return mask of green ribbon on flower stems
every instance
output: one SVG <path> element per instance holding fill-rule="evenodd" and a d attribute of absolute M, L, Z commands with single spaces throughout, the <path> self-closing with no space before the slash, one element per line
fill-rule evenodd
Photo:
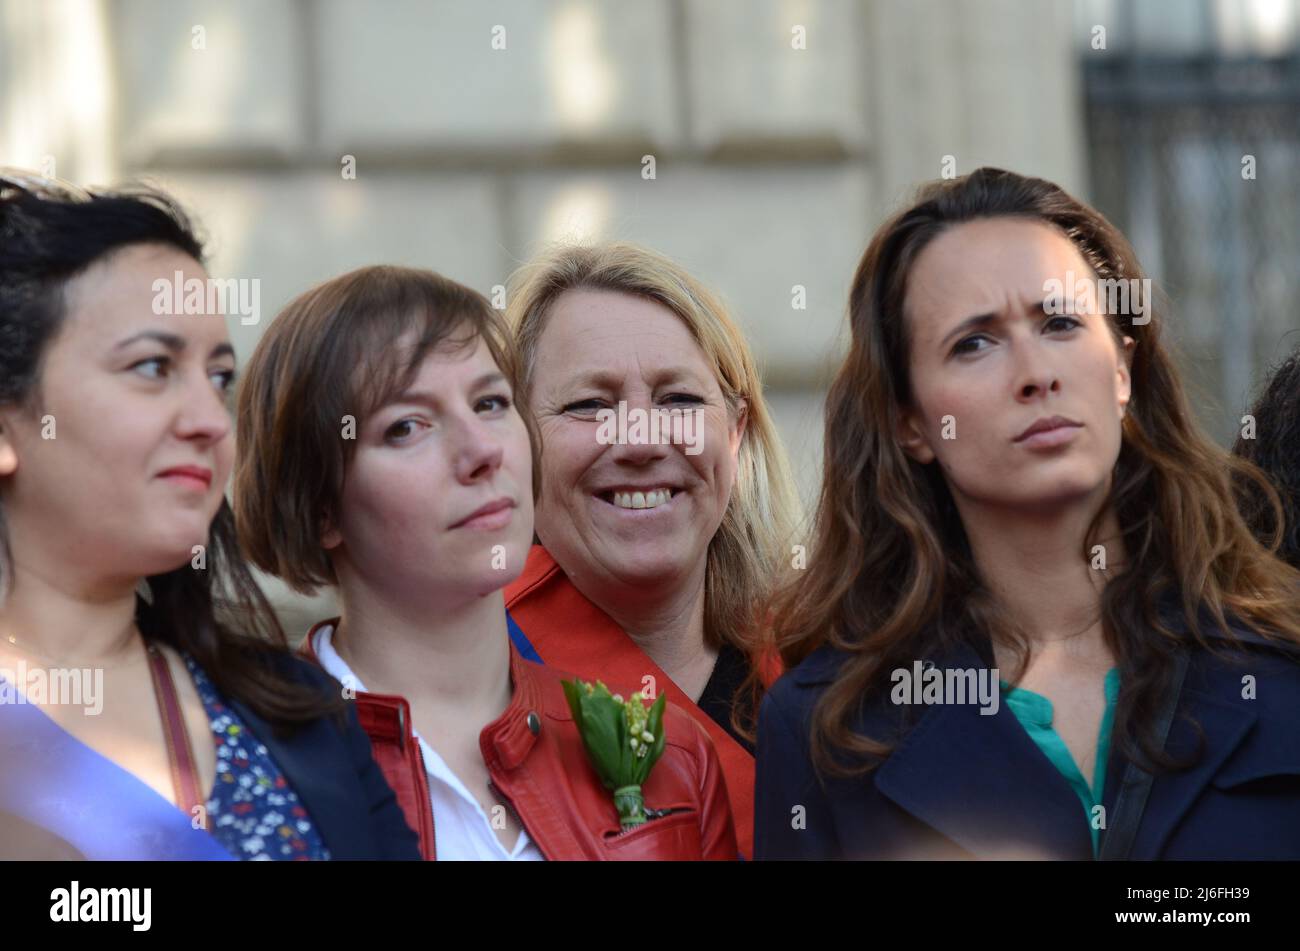
<path fill-rule="evenodd" d="M 647 822 L 642 788 L 652 768 L 662 754 L 665 744 L 663 718 L 667 696 L 662 693 L 648 709 L 638 693 L 627 699 L 612 694 L 600 680 L 595 685 L 579 680 L 562 682 L 562 686 L 590 762 L 605 788 L 613 793 L 614 802 L 622 827 L 628 829 Z"/>

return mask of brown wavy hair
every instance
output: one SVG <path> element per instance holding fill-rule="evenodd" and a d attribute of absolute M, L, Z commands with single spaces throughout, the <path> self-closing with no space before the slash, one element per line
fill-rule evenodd
<path fill-rule="evenodd" d="M 857 268 L 849 297 L 850 350 L 835 377 L 826 402 L 824 468 L 808 568 L 779 594 L 773 605 L 773 637 L 784 661 L 791 667 L 826 643 L 848 655 L 814 709 L 811 740 L 814 763 L 827 774 L 860 775 L 879 765 L 892 748 L 885 740 L 854 733 L 851 724 L 865 697 L 887 688 L 888 672 L 934 650 L 970 644 L 1013 626 L 980 578 L 960 517 L 936 462 L 924 466 L 906 455 L 893 436 L 902 411 L 912 403 L 904 306 L 908 274 L 921 251 L 939 234 L 964 221 L 1009 216 L 1048 223 L 1071 239 L 1099 280 L 1144 278 L 1131 244 L 1102 215 L 1049 181 L 985 167 L 965 177 L 924 185 L 913 204 L 879 227 Z M 1190 642 L 1214 650 L 1203 629 L 1210 618 L 1234 639 L 1225 614 L 1266 638 L 1300 644 L 1300 575 L 1255 539 L 1238 510 L 1238 482 L 1251 485 L 1281 516 L 1278 495 L 1258 468 L 1215 445 L 1194 419 L 1169 350 L 1161 339 L 1164 303 L 1146 300 L 1145 323 L 1134 323 L 1134 313 L 1112 315 L 1113 332 L 1134 338 L 1131 396 L 1109 497 L 1087 530 L 1080 556 L 1086 560 L 1109 510 L 1115 513 L 1133 571 L 1111 566 L 1100 598 L 1101 624 L 1123 678 L 1114 721 L 1115 743 L 1130 757 L 1140 752 L 1155 769 L 1172 767 L 1151 735 L 1155 704 L 1169 681 L 1173 651 Z M 1011 634 L 1022 662 L 1017 678 L 1028 664 L 1030 645 L 1021 633 Z M 1181 610 L 1186 630 L 1160 611 L 1165 601 Z"/>

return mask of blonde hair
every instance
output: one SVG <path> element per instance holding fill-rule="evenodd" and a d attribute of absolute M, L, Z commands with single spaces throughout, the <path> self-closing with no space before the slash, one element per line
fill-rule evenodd
<path fill-rule="evenodd" d="M 514 333 L 520 357 L 522 390 L 531 393 L 538 343 L 555 301 L 567 291 L 578 289 L 609 290 L 648 299 L 665 306 L 681 319 L 711 364 L 734 418 L 743 403 L 748 418 L 738 454 L 736 483 L 722 521 L 708 548 L 704 608 L 706 643 L 715 648 L 729 642 L 754 659 L 762 649 L 761 622 L 754 610 L 767 600 L 786 561 L 787 547 L 799 520 L 799 504 L 785 453 L 763 397 L 762 386 L 749 346 L 720 299 L 669 258 L 634 244 L 621 242 L 595 245 L 562 245 L 551 248 L 512 274 L 506 319 Z"/>

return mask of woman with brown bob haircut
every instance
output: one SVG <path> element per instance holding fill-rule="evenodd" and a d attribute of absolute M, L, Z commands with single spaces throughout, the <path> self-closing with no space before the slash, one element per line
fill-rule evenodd
<path fill-rule="evenodd" d="M 371 266 L 330 280 L 292 301 L 267 329 L 248 367 L 239 398 L 235 514 L 241 540 L 253 562 L 303 593 L 331 584 L 337 588 L 342 616 L 316 624 L 301 649 L 345 686 L 426 859 L 734 859 L 737 847 L 720 767 L 708 737 L 688 716 L 669 705 L 660 725 L 629 736 L 630 750 L 662 750 L 641 788 L 645 810 L 621 811 L 589 761 L 557 669 L 533 662 L 511 642 L 502 590 L 522 571 L 533 534 L 536 450 L 526 411 L 517 406 L 516 359 L 500 320 L 482 295 L 429 271 Z"/>
<path fill-rule="evenodd" d="M 1277 497 L 1258 471 L 1212 444 L 1192 416 L 1134 251 L 1106 218 L 1047 181 L 986 168 L 924 188 L 915 203 L 880 227 L 857 268 L 848 305 L 852 343 L 828 396 L 823 486 L 808 570 L 775 606 L 775 633 L 789 671 L 764 700 L 758 726 L 756 852 L 759 858 L 900 858 L 969 857 L 1225 859 L 1300 857 L 1300 575 L 1257 543 L 1238 513 L 1232 477 L 1256 482 L 1277 509 Z"/>

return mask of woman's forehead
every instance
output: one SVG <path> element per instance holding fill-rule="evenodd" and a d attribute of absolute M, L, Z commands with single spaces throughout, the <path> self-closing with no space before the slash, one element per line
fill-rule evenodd
<path fill-rule="evenodd" d="M 1075 281 L 1092 277 L 1092 271 L 1073 242 L 1051 224 L 1031 220 L 998 218 L 965 222 L 945 230 L 920 251 L 908 276 L 904 310 L 919 324 L 943 323 L 990 311 L 1000 311 L 1009 304 L 1035 306 L 1050 295 L 1049 280 L 1065 281 L 1072 271 Z"/>
<path fill-rule="evenodd" d="M 208 313 L 207 273 L 200 263 L 179 251 L 164 247 L 142 245 L 126 247 L 102 258 L 68 284 L 65 294 L 66 311 L 64 339 L 78 341 L 90 347 L 114 346 L 135 338 L 162 335 L 180 339 L 188 346 L 205 351 L 230 340 L 226 317 L 219 312 Z M 205 304 L 192 314 L 199 299 Z M 200 287 L 201 297 L 192 290 Z"/>
<path fill-rule="evenodd" d="M 660 302 L 616 291 L 584 290 L 566 292 L 557 301 L 538 342 L 538 375 L 561 377 L 593 374 L 603 369 L 623 371 L 629 363 L 655 375 L 670 367 L 712 375 L 710 361 L 681 317 Z"/>

